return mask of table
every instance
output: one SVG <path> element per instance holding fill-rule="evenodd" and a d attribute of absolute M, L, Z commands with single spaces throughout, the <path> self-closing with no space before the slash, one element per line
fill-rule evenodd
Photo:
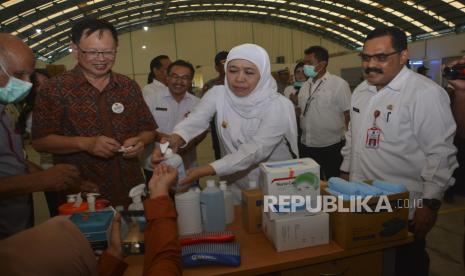
<path fill-rule="evenodd" d="M 345 250 L 332 240 L 330 244 L 277 253 L 272 244 L 263 233 L 249 234 L 242 228 L 242 222 L 240 206 L 235 207 L 235 221 L 227 227 L 234 232 L 241 247 L 241 266 L 235 268 L 218 266 L 191 268 L 184 269 L 183 274 L 187 276 L 194 275 L 202 276 L 211 275 L 254 275 L 261 274 L 286 276 L 303 275 L 382 275 L 393 266 L 393 254 L 386 254 L 385 249 L 393 248 L 413 241 L 413 236 L 411 235 L 404 239 L 365 247 Z M 143 256 L 130 256 L 125 259 L 129 266 L 124 275 L 142 275 L 143 265 Z M 390 255 L 392 258 L 387 257 L 384 255 Z"/>

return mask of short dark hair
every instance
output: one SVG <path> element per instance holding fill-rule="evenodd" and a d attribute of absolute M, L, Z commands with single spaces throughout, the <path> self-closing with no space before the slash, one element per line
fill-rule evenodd
<path fill-rule="evenodd" d="M 218 66 L 224 65 L 225 60 L 226 61 L 228 54 L 228 52 L 226 51 L 222 51 L 218 53 L 217 53 L 215 57 L 215 65 Z"/>
<path fill-rule="evenodd" d="M 193 66 L 190 62 L 183 60 L 176 60 L 175 62 L 171 63 L 167 69 L 168 76 L 170 74 L 173 67 L 176 66 L 180 66 L 189 68 L 191 72 L 191 76 L 193 79 L 195 72 L 195 70 Z"/>
<path fill-rule="evenodd" d="M 73 43 L 78 44 L 80 41 L 85 30 L 85 36 L 88 36 L 97 31 L 102 31 L 106 30 L 110 31 L 116 43 L 118 43 L 117 31 L 113 25 L 107 21 L 101 19 L 91 18 L 87 18 L 78 22 L 72 27 L 71 34 L 71 38 Z"/>
<path fill-rule="evenodd" d="M 304 51 L 304 53 L 305 55 L 314 54 L 315 57 L 319 62 L 324 61 L 328 62 L 329 58 L 329 54 L 327 50 L 323 47 L 319 46 L 312 46 L 308 48 Z"/>
<path fill-rule="evenodd" d="M 364 41 L 366 43 L 368 40 L 380 37 L 387 36 L 391 36 L 392 48 L 397 51 L 400 52 L 407 49 L 407 37 L 404 31 L 399 28 L 395 27 L 378 27 L 369 33 Z"/>
<path fill-rule="evenodd" d="M 162 67 L 161 60 L 165 59 L 169 59 L 170 58 L 166 55 L 159 55 L 157 56 L 151 60 L 150 65 L 150 71 L 148 75 L 148 84 L 152 83 L 155 76 L 153 72 L 153 69 L 159 69 Z"/>

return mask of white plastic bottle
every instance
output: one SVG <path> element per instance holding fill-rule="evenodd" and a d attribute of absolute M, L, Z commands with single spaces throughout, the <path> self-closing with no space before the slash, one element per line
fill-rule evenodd
<path fill-rule="evenodd" d="M 178 214 L 177 220 L 178 228 L 178 232 L 180 236 L 187 235 L 197 234 L 202 232 L 202 224 L 200 206 L 200 192 L 199 193 L 192 189 L 185 193 L 179 193 L 175 195 L 175 202 L 176 210 Z"/>
<path fill-rule="evenodd" d="M 101 194 L 95 193 L 87 193 L 87 197 L 88 209 L 89 212 L 95 212 L 95 199 Z"/>
<path fill-rule="evenodd" d="M 145 195 L 145 184 L 139 184 L 131 189 L 129 193 L 129 197 L 131 197 L 132 201 L 133 202 L 129 205 L 128 210 L 144 210 L 144 209 L 142 201 L 142 196 Z"/>
<path fill-rule="evenodd" d="M 224 198 L 223 193 L 220 189 L 216 187 L 214 180 L 207 180 L 207 187 L 201 192 L 200 197 L 200 202 L 202 218 L 202 227 L 205 232 L 213 232 L 224 231 L 226 227 L 225 219 Z"/>
<path fill-rule="evenodd" d="M 225 208 L 225 218 L 226 224 L 231 224 L 234 220 L 234 210 L 233 197 L 232 192 L 228 189 L 226 181 L 220 181 L 219 184 L 220 184 L 219 188 L 223 191 L 224 200 Z"/>

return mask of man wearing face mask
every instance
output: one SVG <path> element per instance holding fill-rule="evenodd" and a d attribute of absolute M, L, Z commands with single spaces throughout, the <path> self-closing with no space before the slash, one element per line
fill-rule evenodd
<path fill-rule="evenodd" d="M 51 191 L 65 189 L 77 183 L 79 176 L 79 172 L 74 166 L 61 164 L 44 171 L 37 166 L 25 160 L 21 137 L 11 124 L 11 119 L 5 111 L 5 105 L 17 102 L 26 97 L 31 88 L 30 77 L 34 69 L 35 61 L 32 51 L 22 40 L 8 34 L 0 33 L 0 240 L 20 231 L 33 226 L 32 192 L 41 191 Z"/>
<path fill-rule="evenodd" d="M 395 27 L 380 27 L 367 34 L 360 56 L 366 79 L 354 90 L 351 106 L 351 123 L 346 135 L 346 144 L 342 151 L 344 158 L 341 168 L 341 177 L 355 181 L 375 179 L 404 184 L 410 195 L 410 199 L 422 200 L 422 206 L 416 206 L 410 201 L 408 229 L 416 235 L 414 242 L 396 249 L 396 275 L 428 275 L 429 258 L 425 249 L 426 243 L 425 237 L 434 225 L 444 192 L 449 187 L 455 183 L 452 174 L 458 166 L 456 158 L 456 149 L 453 143 L 456 127 L 451 111 L 449 97 L 445 90 L 431 80 L 405 67 L 408 59 L 407 38 L 405 32 Z"/>
<path fill-rule="evenodd" d="M 324 48 L 320 46 L 313 46 L 305 50 L 304 64 L 304 73 L 309 79 L 302 85 L 298 97 L 298 105 L 301 111 L 300 116 L 300 125 L 302 129 L 302 156 L 311 158 L 320 164 L 321 168 L 320 178 L 327 179 L 334 176 L 339 176 L 339 167 L 342 161 L 342 157 L 340 151 L 344 144 L 343 137 L 349 121 L 349 113 L 351 92 L 348 83 L 341 78 L 329 73 L 326 69 L 328 64 L 329 56 L 328 51 Z"/>

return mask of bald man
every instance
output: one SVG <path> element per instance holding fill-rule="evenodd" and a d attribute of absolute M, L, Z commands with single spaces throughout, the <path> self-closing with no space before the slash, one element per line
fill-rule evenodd
<path fill-rule="evenodd" d="M 22 141 L 20 135 L 16 133 L 10 117 L 5 111 L 6 105 L 20 101 L 27 95 L 31 88 L 30 77 L 34 69 L 35 61 L 32 51 L 23 41 L 9 34 L 0 33 L 0 240 L 34 225 L 33 224 L 33 210 L 31 193 L 38 191 L 54 191 L 68 188 L 76 183 L 79 177 L 79 171 L 72 165 L 58 165 L 42 172 L 38 166 L 25 160 Z"/>

